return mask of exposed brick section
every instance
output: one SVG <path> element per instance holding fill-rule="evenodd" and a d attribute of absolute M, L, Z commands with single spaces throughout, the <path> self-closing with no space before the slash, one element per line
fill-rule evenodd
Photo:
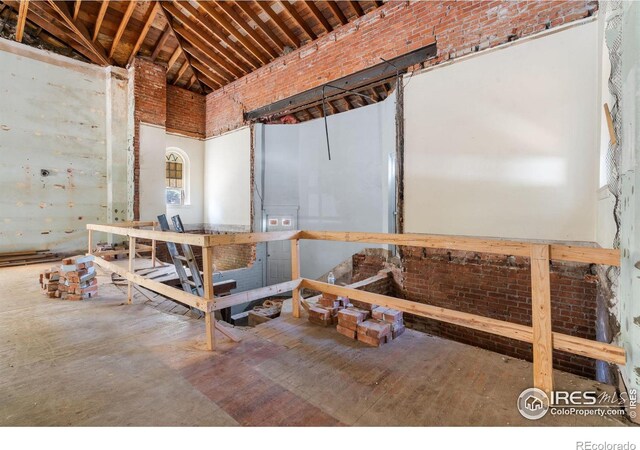
<path fill-rule="evenodd" d="M 156 125 L 165 127 L 166 117 L 166 69 L 149 61 L 137 57 L 134 62 L 134 98 L 135 102 L 134 113 L 134 213 L 135 220 L 139 220 L 139 204 L 140 156 L 140 122 Z"/>
<path fill-rule="evenodd" d="M 170 132 L 177 132 L 189 136 L 200 138 L 205 138 L 205 115 L 206 111 L 205 104 L 205 96 L 190 91 L 176 86 L 167 85 L 166 104 L 166 129 Z"/>
<path fill-rule="evenodd" d="M 528 258 L 439 250 L 404 247 L 403 252 L 403 284 L 395 294 L 410 300 L 525 325 L 531 326 L 531 291 L 530 268 Z M 551 268 L 552 331 L 595 340 L 596 336 L 596 301 L 597 281 L 595 276 L 591 275 L 588 264 L 559 263 L 554 261 Z M 406 314 L 405 321 L 409 327 L 526 360 L 532 360 L 532 345 L 486 333 Z M 595 377 L 595 360 L 565 353 L 554 350 L 554 368 L 591 378 Z"/>
<path fill-rule="evenodd" d="M 352 255 L 352 275 L 351 282 L 354 283 L 375 276 L 378 272 L 384 268 L 387 258 L 380 254 L 372 254 L 366 251 Z M 380 293 L 387 293 L 388 289 L 384 292 L 377 292 Z M 370 291 L 374 293 L 378 291 Z"/>
<path fill-rule="evenodd" d="M 334 31 L 211 93 L 206 97 L 207 113 L 206 135 L 211 137 L 243 125 L 243 112 L 249 111 L 379 63 L 381 58 L 390 59 L 427 45 L 436 37 L 438 50 L 437 57 L 426 65 L 434 65 L 450 59 L 492 47 L 591 15 L 597 8 L 597 1 L 546 1 L 500 1 L 450 2 L 420 1 L 408 2 L 392 1 L 345 26 Z"/>
<path fill-rule="evenodd" d="M 222 271 L 231 270 L 251 267 L 255 261 L 256 257 L 256 245 L 253 244 L 239 245 L 215 246 L 213 257 L 216 271 Z M 162 261 L 170 263 L 172 262 L 165 243 L 157 241 L 156 256 Z M 202 248 L 197 246 L 192 246 L 193 253 L 200 268 L 202 269 Z M 208 234 L 203 231 L 194 230 L 186 232 L 197 234 Z"/>

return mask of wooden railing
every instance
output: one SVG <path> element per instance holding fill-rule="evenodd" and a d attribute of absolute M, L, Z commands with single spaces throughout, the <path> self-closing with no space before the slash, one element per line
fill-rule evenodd
<path fill-rule="evenodd" d="M 140 229 L 155 226 L 154 222 L 135 222 L 121 225 L 87 225 L 91 253 L 92 231 L 127 236 L 133 249 L 137 238 L 152 240 L 154 248 L 156 241 L 183 243 L 202 247 L 205 296 L 200 297 L 138 275 L 134 271 L 135 252 L 129 252 L 129 270 L 96 256 L 97 263 L 104 268 L 118 273 L 129 281 L 129 302 L 131 302 L 131 283 L 137 284 L 200 310 L 206 314 L 207 348 L 215 349 L 215 328 L 236 341 L 235 335 L 215 321 L 214 314 L 216 310 L 291 291 L 293 316 L 297 318 L 301 316 L 300 288 L 308 288 L 324 293 L 348 297 L 363 302 L 389 307 L 408 313 L 529 343 L 533 345 L 533 374 L 534 386 L 548 393 L 553 389 L 552 366 L 552 353 L 554 349 L 613 363 L 624 365 L 626 360 L 624 349 L 614 345 L 568 335 L 552 331 L 549 263 L 553 260 L 620 266 L 620 250 L 577 246 L 483 238 L 417 234 L 390 234 L 378 233 L 303 231 L 224 234 L 220 235 L 188 234 Z M 528 326 L 354 289 L 301 278 L 299 241 L 303 239 L 382 244 L 446 249 L 527 257 L 531 260 L 532 326 Z M 249 244 L 283 240 L 291 240 L 292 281 L 217 298 L 213 295 L 213 248 L 218 245 Z"/>

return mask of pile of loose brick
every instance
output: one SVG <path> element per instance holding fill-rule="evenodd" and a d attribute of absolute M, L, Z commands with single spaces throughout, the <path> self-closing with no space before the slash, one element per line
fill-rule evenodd
<path fill-rule="evenodd" d="M 387 343 L 401 335 L 405 330 L 402 312 L 392 309 L 353 300 L 329 294 L 323 294 L 316 305 L 310 307 L 308 320 L 312 323 L 323 326 L 336 325 L 337 331 L 343 335 L 370 345 L 377 346 Z"/>
<path fill-rule="evenodd" d="M 98 288 L 95 269 L 93 261 L 95 257 L 88 255 L 62 259 L 62 265 L 53 267 L 45 271 L 40 274 L 40 283 L 42 292 L 50 298 L 59 298 L 67 300 L 77 301 L 94 297 L 98 295 Z"/>

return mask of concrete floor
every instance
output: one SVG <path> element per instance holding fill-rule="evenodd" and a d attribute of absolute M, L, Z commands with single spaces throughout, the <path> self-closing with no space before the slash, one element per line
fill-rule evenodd
<path fill-rule="evenodd" d="M 0 425 L 146 425 L 150 426 L 229 425 L 408 425 L 579 425 L 583 426 L 624 425 L 620 420 L 599 417 L 549 416 L 533 423 L 522 418 L 514 407 L 519 393 L 531 384 L 531 363 L 409 330 L 396 341 L 377 349 L 347 339 L 332 329 L 321 328 L 286 316 L 242 333 L 243 341 L 237 345 L 218 334 L 219 349 L 212 353 L 204 351 L 204 326 L 202 320 L 167 313 L 144 304 L 146 298 L 139 294 L 134 305 L 128 306 L 122 289 L 111 284 L 111 277 L 100 275 L 100 296 L 92 301 L 74 302 L 46 298 L 39 292 L 38 273 L 48 265 L 0 269 L 0 421 Z M 567 373 L 555 372 L 556 386 L 567 389 L 612 389 Z"/>

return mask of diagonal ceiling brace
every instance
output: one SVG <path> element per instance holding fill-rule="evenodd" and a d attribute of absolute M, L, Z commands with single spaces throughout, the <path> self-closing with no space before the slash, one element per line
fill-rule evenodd
<path fill-rule="evenodd" d="M 99 43 L 93 41 L 87 29 L 81 22 L 73 20 L 73 18 L 69 9 L 65 2 L 59 1 L 48 0 L 49 5 L 58 13 L 67 25 L 78 37 L 81 43 L 94 54 L 102 65 L 109 65 L 113 64 L 112 60 L 107 56 L 105 50 L 101 47 Z"/>

